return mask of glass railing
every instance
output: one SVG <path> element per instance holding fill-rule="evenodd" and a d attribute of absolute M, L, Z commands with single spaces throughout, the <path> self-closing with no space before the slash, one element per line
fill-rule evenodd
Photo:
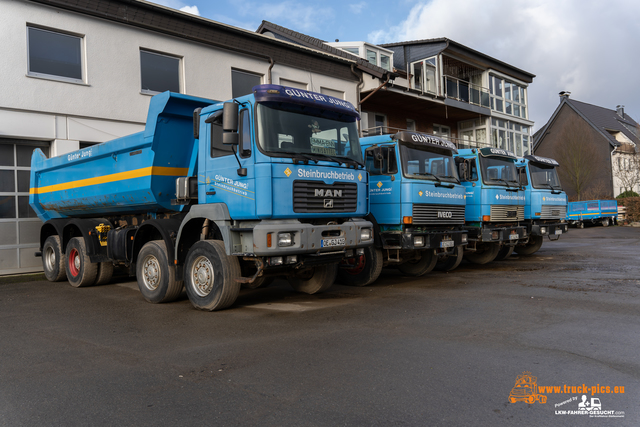
<path fill-rule="evenodd" d="M 459 101 L 484 107 L 489 108 L 490 106 L 490 98 L 488 89 L 450 76 L 444 76 L 444 85 L 446 93 L 445 92 L 446 97 L 458 100 Z"/>

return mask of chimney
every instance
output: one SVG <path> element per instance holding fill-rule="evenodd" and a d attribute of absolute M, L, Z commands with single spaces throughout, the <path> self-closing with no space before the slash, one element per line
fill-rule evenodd
<path fill-rule="evenodd" d="M 619 105 L 617 106 L 616 107 L 616 111 L 619 116 L 623 118 L 624 118 L 624 105 Z"/>
<path fill-rule="evenodd" d="M 562 102 L 565 98 L 568 99 L 570 98 L 571 92 L 565 91 L 561 91 L 560 93 L 559 91 L 560 102 Z"/>

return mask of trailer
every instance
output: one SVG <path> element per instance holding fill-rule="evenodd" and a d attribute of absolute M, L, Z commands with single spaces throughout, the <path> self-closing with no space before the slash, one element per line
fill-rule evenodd
<path fill-rule="evenodd" d="M 607 226 L 616 224 L 618 219 L 618 208 L 616 200 L 591 200 L 587 201 L 568 202 L 567 216 L 566 218 L 569 224 L 576 226 L 578 228 L 584 228 L 585 224 L 600 224 L 603 226 Z"/>
<path fill-rule="evenodd" d="M 50 281 L 67 279 L 76 288 L 109 282 L 115 265 L 136 277 L 142 296 L 151 303 L 168 302 L 177 298 L 184 286 L 194 308 L 217 311 L 233 304 L 241 288 L 263 286 L 276 277 L 286 278 L 295 290 L 311 294 L 324 291 L 334 283 L 338 264 L 346 258 L 355 258 L 373 243 L 372 224 L 362 218 L 368 214 L 367 174 L 363 164 L 356 123 L 359 114 L 349 102 L 326 95 L 277 85 L 258 85 L 250 95 L 223 102 L 167 92 L 152 97 L 144 131 L 50 159 L 37 149 L 32 156 L 30 204 L 41 220 L 40 248 L 45 274 Z"/>

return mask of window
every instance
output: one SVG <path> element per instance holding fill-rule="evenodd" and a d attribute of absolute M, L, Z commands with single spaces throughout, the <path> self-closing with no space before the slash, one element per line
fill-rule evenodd
<path fill-rule="evenodd" d="M 232 70 L 232 97 L 234 98 L 250 94 L 252 93 L 252 88 L 257 85 L 261 85 L 262 76 L 255 74 L 237 70 Z"/>
<path fill-rule="evenodd" d="M 388 71 L 391 71 L 390 57 L 386 55 L 382 55 L 381 53 L 380 60 L 380 67 Z"/>
<path fill-rule="evenodd" d="M 239 125 L 240 123 L 239 136 L 240 147 L 239 151 L 242 158 L 246 158 L 251 156 L 251 132 L 249 110 L 247 109 L 240 110 Z"/>
<path fill-rule="evenodd" d="M 279 79 L 281 85 L 295 88 L 304 90 L 308 90 L 308 85 L 305 83 L 286 79 L 280 78 L 280 81 Z"/>
<path fill-rule="evenodd" d="M 165 91 L 180 92 L 180 58 L 143 50 L 140 50 L 141 78 L 141 92 L 151 94 L 159 93 Z"/>
<path fill-rule="evenodd" d="M 52 78 L 64 81 L 83 83 L 82 37 L 31 27 L 27 27 L 28 31 L 28 75 L 32 76 Z"/>
<path fill-rule="evenodd" d="M 416 62 L 411 64 L 412 78 L 412 85 L 414 89 L 419 90 L 423 92 L 436 93 L 437 89 L 436 80 L 436 57 L 432 57 L 422 61 Z"/>
<path fill-rule="evenodd" d="M 223 132 L 221 120 L 215 120 L 211 125 L 211 157 L 214 158 L 231 155 L 233 154 L 232 145 L 227 145 L 223 144 Z"/>
<path fill-rule="evenodd" d="M 357 56 L 361 55 L 360 54 L 359 49 L 358 47 L 344 47 L 340 49 L 342 49 L 348 52 Z"/>
<path fill-rule="evenodd" d="M 344 98 L 345 92 L 328 88 L 322 87 L 321 86 L 320 93 L 340 99 L 344 100 Z"/>
<path fill-rule="evenodd" d="M 451 133 L 450 127 L 436 124 L 434 124 L 433 127 L 433 134 L 442 138 L 446 139 L 450 139 Z"/>
<path fill-rule="evenodd" d="M 493 118 L 491 122 L 491 146 L 512 151 L 518 156 L 521 156 L 530 154 L 530 143 L 529 128 L 530 127 L 513 122 Z"/>
<path fill-rule="evenodd" d="M 527 118 L 525 95 L 525 88 L 515 83 L 504 80 L 491 74 L 489 78 L 490 100 L 490 105 L 492 110 L 500 112 L 518 117 Z"/>
<path fill-rule="evenodd" d="M 372 64 L 377 65 L 377 52 L 367 49 L 366 52 L 366 59 Z"/>
<path fill-rule="evenodd" d="M 416 131 L 416 124 L 415 120 L 410 119 L 406 119 L 406 129 L 410 131 Z"/>

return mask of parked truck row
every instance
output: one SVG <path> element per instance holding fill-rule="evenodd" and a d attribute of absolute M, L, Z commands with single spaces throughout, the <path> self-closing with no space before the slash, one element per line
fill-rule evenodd
<path fill-rule="evenodd" d="M 435 136 L 408 131 L 366 138 L 358 138 L 358 111 L 348 102 L 322 94 L 276 85 L 258 85 L 250 95 L 223 102 L 167 92 L 152 97 L 144 131 L 48 160 L 39 149 L 32 156 L 30 204 L 42 221 L 40 253 L 46 277 L 52 281 L 68 280 L 75 287 L 107 283 L 118 266 L 137 279 L 143 298 L 153 303 L 174 301 L 185 288 L 193 307 L 215 311 L 232 305 L 242 287 L 264 286 L 275 278 L 285 278 L 296 291 L 312 294 L 326 290 L 336 281 L 362 287 L 374 282 L 384 267 L 395 267 L 405 275 L 420 276 L 435 268 L 448 271 L 457 267 L 463 258 L 481 264 L 507 257 L 514 251 L 528 256 L 539 249 L 544 237 L 556 238 L 566 231 L 566 196 L 559 185 L 555 161 L 531 155 L 519 160 L 512 152 L 495 148 L 457 150 L 453 144 Z"/>

